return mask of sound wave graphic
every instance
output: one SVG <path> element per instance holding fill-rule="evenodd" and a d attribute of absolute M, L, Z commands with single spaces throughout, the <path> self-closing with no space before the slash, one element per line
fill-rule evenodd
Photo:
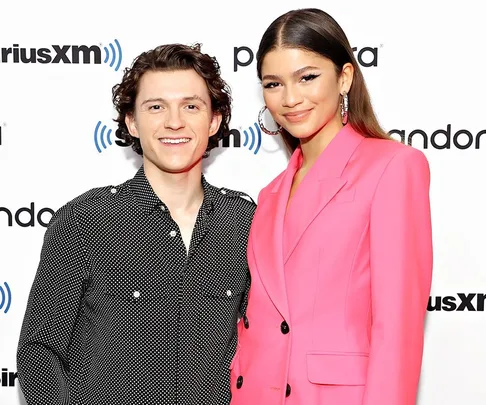
<path fill-rule="evenodd" d="M 108 142 L 108 145 L 112 145 L 111 136 L 112 130 L 108 128 L 108 131 L 106 131 L 108 127 L 104 124 L 100 131 L 100 128 L 103 122 L 99 121 L 98 122 L 94 131 L 94 141 L 96 148 L 100 154 L 102 150 L 107 149 L 108 146 L 106 145 L 105 140 Z"/>
<path fill-rule="evenodd" d="M 116 64 L 115 69 L 113 70 L 118 71 L 122 62 L 122 49 L 118 40 L 116 38 L 114 41 L 116 48 L 115 47 L 112 43 L 109 44 L 109 48 L 105 47 L 104 46 L 105 55 L 105 59 L 104 61 L 105 65 L 109 61 L 111 56 L 111 61 L 109 62 L 109 66 L 112 67 Z"/>
<path fill-rule="evenodd" d="M 245 146 L 246 147 L 249 142 L 251 142 L 248 148 L 255 155 L 257 154 L 261 146 L 261 142 L 262 140 L 261 135 L 261 131 L 259 125 L 255 123 L 246 130 L 243 131 L 245 138 L 243 146 Z M 249 130 L 250 134 L 249 136 L 248 132 Z M 254 146 L 256 148 L 253 150 Z M 253 128 L 254 126 L 255 130 Z"/>
<path fill-rule="evenodd" d="M 10 288 L 7 282 L 4 282 L 5 289 L 0 285 L 1 302 L 0 303 L 0 311 L 5 305 L 5 308 L 3 312 L 6 313 L 9 311 L 11 304 L 12 300 L 12 296 Z"/>

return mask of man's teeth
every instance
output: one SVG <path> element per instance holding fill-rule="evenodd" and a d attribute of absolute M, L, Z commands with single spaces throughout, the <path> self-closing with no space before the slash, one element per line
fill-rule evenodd
<path fill-rule="evenodd" d="M 163 143 L 168 143 L 172 144 L 185 143 L 189 142 L 191 140 L 188 138 L 180 138 L 174 139 L 166 138 L 162 138 L 161 141 Z"/>

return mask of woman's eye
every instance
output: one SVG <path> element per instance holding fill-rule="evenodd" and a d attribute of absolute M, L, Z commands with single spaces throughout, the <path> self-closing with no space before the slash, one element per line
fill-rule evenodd
<path fill-rule="evenodd" d="M 303 75 L 302 80 L 306 82 L 309 81 L 310 81 L 318 77 L 320 75 L 313 74 L 309 74 L 304 76 Z"/>
<path fill-rule="evenodd" d="M 271 82 L 266 84 L 265 83 L 264 88 L 273 88 L 279 85 L 278 84 L 277 82 Z"/>

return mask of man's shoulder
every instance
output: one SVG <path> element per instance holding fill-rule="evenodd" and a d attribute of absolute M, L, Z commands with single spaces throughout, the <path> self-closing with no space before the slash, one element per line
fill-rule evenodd
<path fill-rule="evenodd" d="M 122 193 L 127 189 L 129 183 L 129 179 L 127 181 L 121 184 L 117 185 L 110 185 L 93 188 L 77 196 L 71 200 L 66 203 L 66 205 L 71 205 L 69 206 L 79 208 L 83 207 L 90 208 L 96 205 L 103 204 L 109 202 L 109 200 L 113 200 L 116 196 Z"/>
<path fill-rule="evenodd" d="M 95 210 L 99 208 L 104 209 L 109 206 L 110 202 L 114 200 L 118 195 L 122 193 L 127 189 L 129 181 L 123 183 L 118 185 L 110 185 L 92 188 L 73 198 L 67 202 L 56 211 L 49 224 L 51 225 L 56 222 L 73 221 L 77 213 L 88 212 Z"/>
<path fill-rule="evenodd" d="M 239 190 L 233 189 L 226 187 L 218 187 L 213 185 L 209 185 L 213 193 L 214 194 L 220 196 L 218 199 L 223 207 L 225 206 L 231 209 L 237 209 L 241 212 L 242 211 L 246 212 L 252 216 L 256 208 L 256 204 L 254 200 L 249 193 Z"/>

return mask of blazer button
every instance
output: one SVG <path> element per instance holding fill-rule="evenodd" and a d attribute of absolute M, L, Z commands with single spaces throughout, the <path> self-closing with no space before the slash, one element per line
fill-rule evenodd
<path fill-rule="evenodd" d="M 286 397 L 288 397 L 291 393 L 291 386 L 288 384 L 287 383 L 286 390 Z"/>
<path fill-rule="evenodd" d="M 244 315 L 243 320 L 244 326 L 247 330 L 249 327 L 249 323 L 248 319 L 246 315 Z"/>
<path fill-rule="evenodd" d="M 281 324 L 281 331 L 284 335 L 285 334 L 289 333 L 289 327 L 286 321 L 283 321 Z"/>
<path fill-rule="evenodd" d="M 242 387 L 243 381 L 243 377 L 240 375 L 237 380 L 236 387 L 238 389 L 240 389 Z"/>

